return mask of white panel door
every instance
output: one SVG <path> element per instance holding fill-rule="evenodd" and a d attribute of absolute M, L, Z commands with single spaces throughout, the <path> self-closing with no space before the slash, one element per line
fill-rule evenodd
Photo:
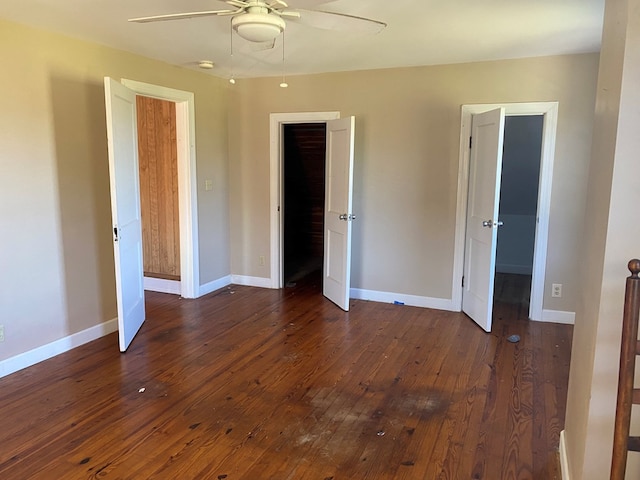
<path fill-rule="evenodd" d="M 120 351 L 125 352 L 145 319 L 143 279 L 143 262 L 138 160 L 136 107 L 135 93 L 109 77 L 105 77 L 105 93 L 112 215 L 119 339 Z"/>
<path fill-rule="evenodd" d="M 505 116 L 503 107 L 486 113 L 474 115 L 472 122 L 472 145 L 470 154 L 469 183 L 465 247 L 463 298 L 463 311 L 487 332 L 491 331 L 497 238 L 500 186 Z"/>
<path fill-rule="evenodd" d="M 352 222 L 355 217 L 352 211 L 352 193 L 355 125 L 355 116 L 342 119 L 327 121 L 326 148 L 325 209 L 324 218 L 324 255 L 323 278 L 323 294 L 345 311 L 349 311 L 349 304 Z"/>

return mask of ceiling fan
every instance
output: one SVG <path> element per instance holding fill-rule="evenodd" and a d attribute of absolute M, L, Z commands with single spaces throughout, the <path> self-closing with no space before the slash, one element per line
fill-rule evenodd
<path fill-rule="evenodd" d="M 232 16 L 231 24 L 234 31 L 243 38 L 249 41 L 259 43 L 274 41 L 276 37 L 284 31 L 286 27 L 285 19 L 307 24 L 318 28 L 355 30 L 373 33 L 377 33 L 386 27 L 386 23 L 368 18 L 339 13 L 316 10 L 309 10 L 297 8 L 290 8 L 284 0 L 218 0 L 234 8 L 230 9 L 177 13 L 150 16 L 129 19 L 129 22 L 142 23 L 186 19 L 210 16 Z M 327 3 L 331 0 L 301 0 L 306 5 L 314 6 Z"/>

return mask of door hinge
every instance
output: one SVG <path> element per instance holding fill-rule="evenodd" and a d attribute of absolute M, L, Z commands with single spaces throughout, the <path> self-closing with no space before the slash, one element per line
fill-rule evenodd
<path fill-rule="evenodd" d="M 469 139 L 469 149 L 473 148 L 472 147 L 472 136 L 470 136 Z"/>
<path fill-rule="evenodd" d="M 462 278 L 462 282 L 461 283 L 463 288 L 464 286 L 464 275 Z"/>
<path fill-rule="evenodd" d="M 117 242 L 118 240 L 118 228 L 116 227 L 115 226 L 113 230 L 114 232 L 114 241 Z"/>

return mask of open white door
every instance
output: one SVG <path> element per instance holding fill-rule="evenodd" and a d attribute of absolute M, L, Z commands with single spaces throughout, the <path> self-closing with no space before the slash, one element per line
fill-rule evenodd
<path fill-rule="evenodd" d="M 504 107 L 474 116 L 472 122 L 472 136 L 469 177 L 469 189 L 466 228 L 463 295 L 462 310 L 487 332 L 491 331 L 497 237 L 497 228 L 501 224 L 498 220 L 505 115 Z"/>
<path fill-rule="evenodd" d="M 143 263 L 137 139 L 136 102 L 135 93 L 109 77 L 105 77 L 105 94 L 110 181 L 117 303 L 120 352 L 125 352 L 145 319 L 143 279 Z"/>
<path fill-rule="evenodd" d="M 325 182 L 324 245 L 323 294 L 345 311 L 349 311 L 349 304 L 352 221 L 355 217 L 352 211 L 352 194 L 355 126 L 355 117 L 327 121 L 326 142 L 326 177 Z"/>

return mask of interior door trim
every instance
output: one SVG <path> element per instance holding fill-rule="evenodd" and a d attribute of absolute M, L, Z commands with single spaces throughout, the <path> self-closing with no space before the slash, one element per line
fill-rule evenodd
<path fill-rule="evenodd" d="M 198 220 L 197 213 L 197 193 L 195 131 L 195 102 L 193 93 L 122 78 L 122 84 L 140 95 L 166 100 L 176 103 L 176 112 L 178 179 L 180 242 L 181 286 L 181 296 L 185 298 L 196 298 L 200 296 L 199 254 Z"/>
<path fill-rule="evenodd" d="M 283 149 L 282 140 L 284 124 L 315 123 L 325 123 L 330 120 L 340 119 L 340 111 L 321 112 L 270 113 L 270 287 L 276 289 L 283 288 L 283 270 L 282 266 L 283 246 L 283 223 L 281 219 L 281 208 L 283 197 Z"/>

